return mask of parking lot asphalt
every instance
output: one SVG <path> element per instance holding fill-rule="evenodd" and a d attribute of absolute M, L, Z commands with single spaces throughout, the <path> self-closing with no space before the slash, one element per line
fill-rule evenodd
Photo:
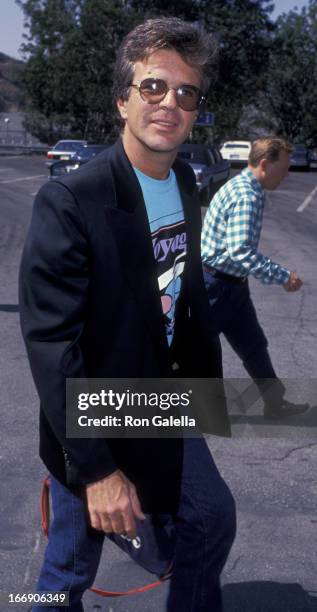
<path fill-rule="evenodd" d="M 301 291 L 289 295 L 279 287 L 264 286 L 251 279 L 251 290 L 259 317 L 269 341 L 272 358 L 278 373 L 286 383 L 289 400 L 310 401 L 311 408 L 307 416 L 289 420 L 281 426 L 264 422 L 259 401 L 246 413 L 237 393 L 238 384 L 250 385 L 240 361 L 223 339 L 224 372 L 228 381 L 229 403 L 233 427 L 232 440 L 208 436 L 207 442 L 221 472 L 230 486 L 236 500 L 238 517 L 237 537 L 223 574 L 225 612 L 317 612 L 317 479 L 316 475 L 317 441 L 316 407 L 317 403 L 317 291 L 316 272 L 317 250 L 317 170 L 309 172 L 292 172 L 277 191 L 269 193 L 260 248 L 273 259 L 297 271 L 304 281 Z M 39 519 L 39 490 L 45 471 L 38 457 L 38 403 L 19 329 L 17 290 L 17 273 L 23 243 L 31 215 L 34 196 L 47 177 L 47 169 L 42 157 L 0 158 L 0 209 L 1 213 L 0 254 L 0 386 L 2 395 L 1 428 L 1 479 L 0 560 L 1 592 L 6 593 L 33 592 L 45 545 Z M 120 590 L 152 581 L 153 577 L 137 567 L 110 543 L 105 547 L 96 582 L 98 586 L 113 590 Z M 164 584 L 152 591 L 126 598 L 103 599 L 91 593 L 85 595 L 85 611 L 159 612 L 164 610 L 168 585 Z M 27 606 L 7 604 L 0 598 L 0 610 L 27 610 Z"/>

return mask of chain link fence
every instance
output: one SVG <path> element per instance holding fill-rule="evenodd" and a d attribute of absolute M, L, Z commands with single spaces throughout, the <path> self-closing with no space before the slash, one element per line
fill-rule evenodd
<path fill-rule="evenodd" d="M 48 147 L 24 129 L 23 124 L 23 113 L 18 112 L 14 113 L 0 113 L 0 154 L 16 153 L 43 152 L 47 151 Z"/>
<path fill-rule="evenodd" d="M 42 146 L 37 139 L 24 130 L 14 130 L 9 129 L 5 131 L 3 130 L 0 131 L 0 146 Z"/>

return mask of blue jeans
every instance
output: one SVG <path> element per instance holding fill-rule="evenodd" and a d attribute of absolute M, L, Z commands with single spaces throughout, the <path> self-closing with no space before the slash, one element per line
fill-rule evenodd
<path fill-rule="evenodd" d="M 210 326 L 214 335 L 223 333 L 230 345 L 241 359 L 247 372 L 257 385 L 261 393 L 265 394 L 264 401 L 271 405 L 275 403 L 279 405 L 285 392 L 285 387 L 277 377 L 267 348 L 268 344 L 266 337 L 260 324 L 250 295 L 248 281 L 237 283 L 216 278 L 205 270 L 204 277 L 210 308 Z M 274 378 L 274 385 L 271 384 Z"/>
<path fill-rule="evenodd" d="M 168 612 L 222 612 L 221 593 L 219 578 L 229 553 L 235 534 L 235 504 L 229 489 L 219 474 L 204 439 L 185 439 L 181 495 L 176 519 L 177 539 L 174 565 L 167 605 Z M 83 612 L 81 598 L 84 591 L 93 584 L 101 555 L 104 535 L 88 527 L 85 507 L 81 498 L 75 495 L 52 478 L 51 492 L 53 501 L 54 518 L 50 531 L 44 562 L 37 587 L 38 591 L 70 591 L 70 605 L 68 609 L 72 612 Z M 44 612 L 47 608 L 35 605 L 32 612 Z M 64 607 L 50 607 L 51 612 L 63 612 Z"/>

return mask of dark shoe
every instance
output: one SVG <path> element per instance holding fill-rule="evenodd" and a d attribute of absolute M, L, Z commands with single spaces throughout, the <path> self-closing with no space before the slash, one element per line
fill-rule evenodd
<path fill-rule="evenodd" d="M 275 407 L 265 406 L 264 409 L 264 418 L 268 418 L 281 419 L 302 414 L 306 412 L 310 407 L 308 403 L 300 404 L 295 404 L 284 399 L 281 404 Z"/>

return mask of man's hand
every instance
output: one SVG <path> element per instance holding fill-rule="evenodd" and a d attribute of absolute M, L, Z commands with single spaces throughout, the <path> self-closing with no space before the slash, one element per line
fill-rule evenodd
<path fill-rule="evenodd" d="M 132 539 L 136 537 L 136 529 L 135 518 L 142 520 L 146 518 L 142 511 L 135 487 L 125 476 L 120 470 L 116 470 L 115 472 L 99 481 L 86 485 L 85 490 L 88 508 L 90 523 L 93 528 L 101 530 L 107 533 L 125 534 Z"/>
<path fill-rule="evenodd" d="M 286 291 L 289 292 L 293 292 L 299 290 L 303 284 L 301 280 L 297 275 L 296 271 L 292 271 L 288 280 L 283 286 Z"/>

